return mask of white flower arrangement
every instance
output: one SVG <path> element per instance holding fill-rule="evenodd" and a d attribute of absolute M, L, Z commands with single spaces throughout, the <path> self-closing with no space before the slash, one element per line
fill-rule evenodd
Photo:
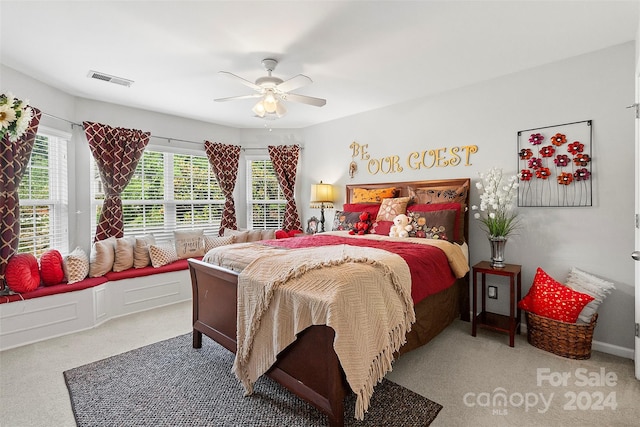
<path fill-rule="evenodd" d="M 33 112 L 32 108 L 28 106 L 28 100 L 20 101 L 9 92 L 0 94 L 0 127 L 3 139 L 8 135 L 11 142 L 17 141 L 26 131 L 33 117 Z"/>
<path fill-rule="evenodd" d="M 486 174 L 480 173 L 479 175 L 482 180 L 476 183 L 477 190 L 480 190 L 480 207 L 474 205 L 471 209 L 479 212 L 474 213 L 474 217 L 482 222 L 487 233 L 490 238 L 507 238 L 518 226 L 517 214 L 514 210 L 514 200 L 517 196 L 518 178 L 514 175 L 508 178 L 504 177 L 502 169 L 493 167 Z"/>

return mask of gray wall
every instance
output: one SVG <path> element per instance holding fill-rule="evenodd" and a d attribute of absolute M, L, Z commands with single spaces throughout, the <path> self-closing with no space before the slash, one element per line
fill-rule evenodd
<path fill-rule="evenodd" d="M 537 267 L 541 266 L 556 279 L 563 281 L 572 265 L 614 282 L 618 288 L 601 307 L 594 348 L 633 358 L 634 288 L 633 264 L 629 255 L 633 250 L 634 184 L 634 121 L 632 111 L 624 108 L 634 101 L 635 48 L 633 42 L 433 96 L 299 130 L 237 129 L 77 98 L 2 66 L 2 88 L 24 98 L 45 112 L 78 123 L 87 120 L 146 130 L 155 135 L 200 142 L 206 140 L 252 147 L 264 147 L 269 144 L 299 143 L 304 146 L 299 172 L 297 195 L 302 221 L 320 212 L 308 207 L 310 185 L 321 180 L 335 184 L 343 197 L 345 184 L 467 177 L 477 180 L 478 174 L 493 166 L 503 167 L 509 173 L 516 173 L 516 131 L 589 119 L 593 122 L 593 206 L 586 208 L 519 208 L 525 225 L 519 235 L 508 240 L 507 261 L 523 265 L 523 289 L 527 292 Z M 362 163 L 354 180 L 348 177 L 351 141 L 369 145 L 371 155 L 380 157 L 397 154 L 402 157 L 410 152 L 436 148 L 474 144 L 480 147 L 469 166 L 435 168 L 416 171 L 405 169 L 402 173 L 370 175 Z M 78 245 L 89 249 L 88 147 L 80 128 L 73 127 L 73 146 L 69 155 L 71 191 L 70 212 L 77 212 L 71 235 L 71 247 Z M 474 263 L 490 256 L 487 239 L 476 222 L 470 226 L 470 262 Z M 246 183 L 244 179 L 244 163 L 247 155 L 267 154 L 260 150 L 243 153 L 236 192 L 240 226 L 245 224 Z M 180 146 L 202 151 L 202 144 L 181 143 L 152 138 L 150 145 Z M 488 308 L 506 313 L 506 291 L 501 285 L 497 302 Z M 71 131 L 67 123 L 44 117 L 43 125 Z M 472 189 L 472 202 L 478 204 L 478 192 Z M 326 212 L 329 222 L 334 210 Z"/>
<path fill-rule="evenodd" d="M 523 265 L 523 292 L 528 291 L 538 265 L 557 280 L 563 281 L 572 265 L 616 283 L 617 290 L 602 304 L 594 339 L 609 346 L 605 350 L 632 357 L 634 317 L 634 267 L 630 255 L 634 247 L 634 118 L 632 110 L 624 108 L 634 102 L 635 43 L 628 43 L 619 46 L 562 61 L 416 101 L 374 111 L 304 129 L 305 153 L 302 166 L 301 199 L 307 198 L 311 183 L 320 180 L 336 184 L 342 191 L 346 183 L 383 182 L 462 177 L 478 181 L 478 174 L 496 165 L 511 173 L 517 173 L 517 131 L 584 120 L 593 120 L 593 206 L 580 208 L 518 208 L 524 225 L 517 236 L 509 239 L 506 256 L 508 262 Z M 362 162 L 358 173 L 352 181 L 347 174 L 351 155 L 349 147 L 352 141 L 368 145 L 372 156 L 398 155 L 402 158 L 412 151 L 475 144 L 479 147 L 470 166 L 444 167 L 416 171 L 406 168 L 402 173 L 370 175 Z M 472 264 L 489 257 L 490 251 L 487 239 L 477 222 L 472 222 L 470 232 L 470 259 Z M 499 286 L 499 300 L 488 308 L 504 313 L 508 312 L 506 288 Z M 479 204 L 478 191 L 472 186 L 472 204 Z M 305 207 L 305 219 L 318 212 Z"/>

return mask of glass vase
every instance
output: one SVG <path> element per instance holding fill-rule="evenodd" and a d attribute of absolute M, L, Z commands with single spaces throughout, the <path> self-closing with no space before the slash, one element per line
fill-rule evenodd
<path fill-rule="evenodd" d="M 489 237 L 490 242 L 491 246 L 491 267 L 496 268 L 504 268 L 506 264 L 505 263 L 505 257 L 504 257 L 507 238 L 503 236 L 498 236 L 496 237 Z"/>

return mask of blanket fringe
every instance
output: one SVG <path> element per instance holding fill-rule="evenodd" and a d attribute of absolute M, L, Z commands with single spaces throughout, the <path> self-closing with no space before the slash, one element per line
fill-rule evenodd
<path fill-rule="evenodd" d="M 379 261 L 365 257 L 353 257 L 349 255 L 343 254 L 342 258 L 307 263 L 294 267 L 275 280 L 263 284 L 264 292 L 259 300 L 248 330 L 248 335 L 240 346 L 240 337 L 238 337 L 239 348 L 234 361 L 233 370 L 245 388 L 245 396 L 253 393 L 253 386 L 247 370 L 248 363 L 253 347 L 254 340 L 264 314 L 268 309 L 275 290 L 290 280 L 299 278 L 310 271 L 328 267 L 336 266 L 347 263 L 359 263 L 368 264 L 382 270 L 385 275 L 389 276 L 396 292 L 402 297 L 404 308 L 404 322 L 394 327 L 389 333 L 390 342 L 374 359 L 371 363 L 367 380 L 361 389 L 353 390 L 356 395 L 355 419 L 362 420 L 368 409 L 374 388 L 384 377 L 386 373 L 392 370 L 394 355 L 406 341 L 406 336 L 415 320 L 415 314 L 410 293 L 406 293 L 397 275 L 391 267 Z"/>

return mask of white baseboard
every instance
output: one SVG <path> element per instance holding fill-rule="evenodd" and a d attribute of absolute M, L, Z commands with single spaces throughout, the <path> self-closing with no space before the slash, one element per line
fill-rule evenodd
<path fill-rule="evenodd" d="M 594 340 L 592 343 L 592 350 L 601 352 L 625 358 L 633 360 L 635 352 L 634 349 L 626 348 L 619 346 Z"/>
<path fill-rule="evenodd" d="M 627 348 L 607 343 L 594 340 L 592 343 L 592 350 L 601 352 L 629 359 L 634 360 L 635 350 L 632 348 Z M 521 323 L 521 333 L 526 335 L 527 331 L 527 326 L 526 321 L 523 320 Z M 470 312 L 469 318 L 472 319 L 472 313 Z"/>

